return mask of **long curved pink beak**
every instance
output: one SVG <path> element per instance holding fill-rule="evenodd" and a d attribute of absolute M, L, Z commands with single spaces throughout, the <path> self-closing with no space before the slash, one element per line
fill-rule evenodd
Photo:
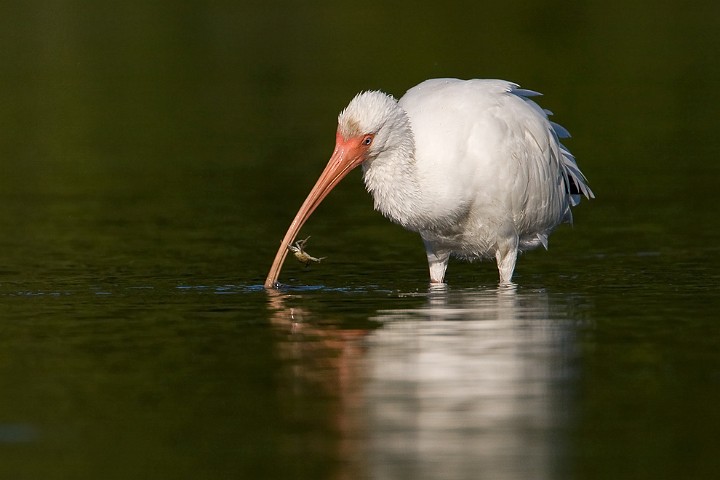
<path fill-rule="evenodd" d="M 323 200 L 338 183 L 353 169 L 363 162 L 368 147 L 363 144 L 363 136 L 346 139 L 338 132 L 336 136 L 336 143 L 334 151 L 328 163 L 291 223 L 281 243 L 264 284 L 265 288 L 276 288 L 280 272 L 288 251 L 288 247 L 294 240 L 303 225 Z"/>

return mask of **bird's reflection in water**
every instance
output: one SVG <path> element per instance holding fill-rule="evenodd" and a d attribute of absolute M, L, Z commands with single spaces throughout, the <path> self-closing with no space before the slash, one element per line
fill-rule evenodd
<path fill-rule="evenodd" d="M 385 325 L 368 342 L 365 394 L 370 435 L 368 447 L 374 458 L 371 467 L 376 478 L 532 478 L 555 478 L 558 457 L 563 453 L 562 434 L 567 407 L 566 379 L 569 374 L 568 351 L 572 346 L 567 322 L 552 317 L 547 295 L 542 292 L 518 292 L 513 286 L 489 291 L 452 292 L 442 288 L 430 291 L 426 307 L 414 310 L 391 310 L 379 312 L 377 319 Z"/>
<path fill-rule="evenodd" d="M 347 478 L 359 474 L 373 478 L 475 478 L 540 479 L 564 476 L 558 469 L 566 448 L 564 433 L 571 410 L 567 385 L 572 377 L 573 331 L 567 310 L 560 302 L 553 306 L 543 291 L 518 291 L 514 286 L 483 291 L 430 288 L 424 304 L 418 308 L 378 311 L 374 318 L 382 327 L 369 331 L 317 330 L 311 334 L 326 349 L 334 349 L 333 364 L 320 371 L 310 351 L 302 353 L 303 360 L 295 364 L 295 379 L 316 375 L 315 381 L 339 395 L 336 424 L 343 441 L 340 454 L 345 465 L 354 467 Z M 291 342 L 283 348 L 307 348 Z M 298 328 L 298 324 L 285 324 L 286 329 Z"/>

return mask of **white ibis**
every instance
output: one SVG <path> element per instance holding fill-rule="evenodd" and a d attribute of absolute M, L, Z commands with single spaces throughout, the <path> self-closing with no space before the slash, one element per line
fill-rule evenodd
<path fill-rule="evenodd" d="M 530 98 L 540 94 L 503 80 L 431 79 L 414 86 L 399 100 L 378 90 L 359 93 L 339 115 L 335 149 L 327 165 L 293 220 L 280 246 L 265 283 L 265 288 L 274 288 L 289 247 L 305 222 L 330 191 L 354 168 L 362 165 L 364 184 L 373 197 L 375 208 L 392 221 L 421 235 L 426 249 L 431 283 L 443 283 L 450 255 L 467 259 L 496 258 L 501 284 L 511 283 L 518 253 L 541 245 L 547 248 L 548 236 L 560 223 L 572 221 L 571 207 L 578 204 L 581 196 L 595 198 L 572 154 L 560 143 L 559 138 L 570 137 L 566 129 L 548 119 L 551 112 L 542 109 Z"/>

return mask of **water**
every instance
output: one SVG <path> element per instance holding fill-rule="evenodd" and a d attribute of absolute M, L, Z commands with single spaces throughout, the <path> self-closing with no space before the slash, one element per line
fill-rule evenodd
<path fill-rule="evenodd" d="M 97 2 L 30 2 L 0 7 L 3 73 L 0 79 L 0 200 L 0 477 L 20 479 L 207 478 L 706 479 L 718 472 L 720 377 L 718 342 L 720 223 L 714 210 L 720 147 L 715 130 L 717 106 L 717 5 L 705 1 L 688 10 L 679 4 L 571 2 L 424 9 L 416 2 L 396 5 L 280 4 Z M 577 208 L 575 227 L 562 227 L 550 238 L 550 251 L 529 252 L 519 259 L 514 288 L 498 289 L 495 265 L 450 263 L 446 288 L 429 289 L 421 241 L 375 213 L 355 171 L 306 224 L 310 253 L 329 259 L 308 269 L 289 259 L 281 276 L 283 289 L 267 293 L 261 286 L 283 232 L 329 156 L 337 113 L 360 88 L 383 88 L 397 95 L 424 78 L 446 76 L 507 78 L 547 94 L 542 101 L 575 136 L 569 143 L 598 198 Z"/>

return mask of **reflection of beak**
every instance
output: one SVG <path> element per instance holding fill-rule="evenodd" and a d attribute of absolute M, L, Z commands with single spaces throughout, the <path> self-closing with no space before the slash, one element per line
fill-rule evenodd
<path fill-rule="evenodd" d="M 265 282 L 265 288 L 276 288 L 278 277 L 288 251 L 288 247 L 293 241 L 304 224 L 317 207 L 336 185 L 353 169 L 363 162 L 368 147 L 361 144 L 363 137 L 359 136 L 346 139 L 338 132 L 336 136 L 336 144 L 333 154 L 324 170 L 297 213 L 286 233 L 279 248 Z"/>

